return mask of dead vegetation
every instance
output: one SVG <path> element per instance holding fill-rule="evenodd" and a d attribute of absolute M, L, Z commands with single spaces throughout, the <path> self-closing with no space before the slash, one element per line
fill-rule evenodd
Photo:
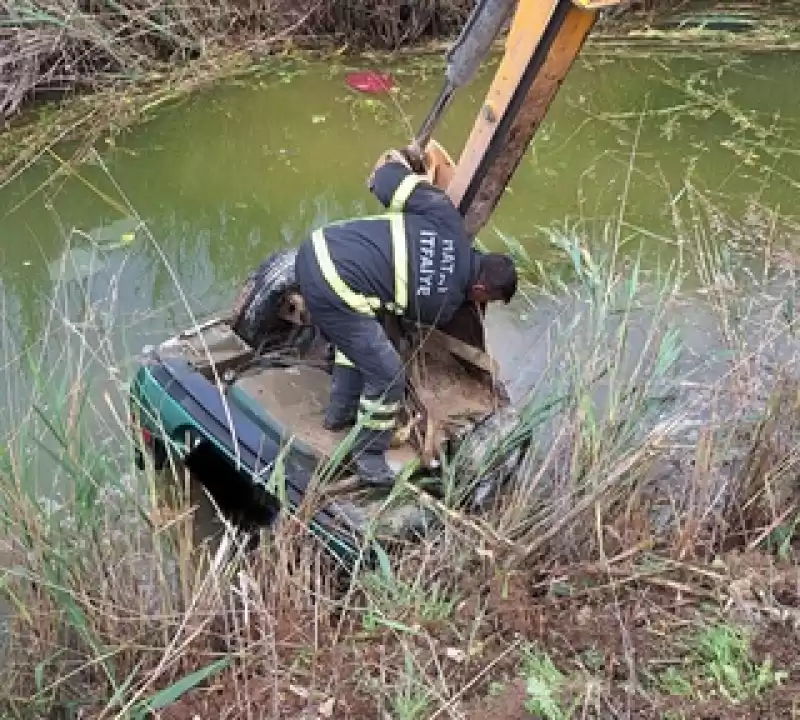
<path fill-rule="evenodd" d="M 470 0 L 427 0 L 411 3 L 386 0 L 263 0 L 247 3 L 236 0 L 207 0 L 180 5 L 162 0 L 148 3 L 130 0 L 102 4 L 87 0 L 75 3 L 64 0 L 40 0 L 23 4 L 7 0 L 0 3 L 0 115 L 10 119 L 29 101 L 140 81 L 200 58 L 206 60 L 197 67 L 198 73 L 227 49 L 262 55 L 281 47 L 306 45 L 395 51 L 427 40 L 442 41 L 456 36 L 474 5 Z M 669 0 L 635 0 L 608 14 L 605 24 L 611 26 L 626 14 L 645 26 L 662 12 L 720 5 L 714 2 L 673 2 Z M 778 11 L 788 3 L 778 2 L 759 7 L 759 13 Z M 752 3 L 728 2 L 723 7 L 752 9 Z"/>
<path fill-rule="evenodd" d="M 367 4 L 318 0 L 279 0 L 249 4 L 211 2 L 176 5 L 172 3 L 114 3 L 103 5 L 54 1 L 21 5 L 11 2 L 0 3 L 0 116 L 5 116 L 4 141 L 0 149 L 0 184 L 18 175 L 59 142 L 75 139 L 81 140 L 74 161 L 103 134 L 113 134 L 133 120 L 143 118 L 161 106 L 225 78 L 260 71 L 259 63 L 271 54 L 298 52 L 304 48 L 362 49 L 368 47 L 392 50 L 424 39 L 450 35 L 459 28 L 471 5 L 465 1 L 417 4 L 407 7 L 379 0 Z M 49 99 L 70 99 L 57 105 L 36 102 Z"/>
<path fill-rule="evenodd" d="M 393 50 L 426 37 L 450 36 L 461 24 L 472 5 L 465 0 L 400 4 L 379 0 L 358 3 L 329 0 L 267 0 L 255 3 L 209 1 L 189 4 L 124 2 L 101 5 L 91 2 L 72 3 L 65 0 L 47 0 L 22 5 L 7 1 L 0 5 L 0 114 L 11 117 L 28 98 L 81 89 L 94 89 L 114 82 L 134 80 L 219 50 L 225 46 L 265 53 L 283 41 L 319 38 L 353 47 L 366 46 Z"/>

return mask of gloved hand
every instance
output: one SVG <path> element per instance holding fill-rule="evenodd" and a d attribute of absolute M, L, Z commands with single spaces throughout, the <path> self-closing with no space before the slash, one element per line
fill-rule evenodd
<path fill-rule="evenodd" d="M 378 170 L 386 164 L 393 162 L 397 162 L 402 164 L 411 169 L 411 165 L 407 157 L 402 151 L 395 149 L 391 149 L 381 154 L 375 164 L 372 171 L 369 176 L 367 183 L 368 188 L 372 193 L 374 185 L 374 179 Z"/>
<path fill-rule="evenodd" d="M 414 142 L 406 146 L 400 151 L 404 156 L 409 167 L 417 174 L 429 175 L 427 154 L 423 152 Z"/>
<path fill-rule="evenodd" d="M 398 423 L 391 441 L 390 446 L 394 448 L 399 448 L 409 442 L 413 430 L 420 420 L 415 417 L 411 417 L 406 423 Z"/>

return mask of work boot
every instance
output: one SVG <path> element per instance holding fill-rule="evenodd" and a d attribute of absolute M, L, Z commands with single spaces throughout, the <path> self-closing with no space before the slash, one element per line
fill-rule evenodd
<path fill-rule="evenodd" d="M 339 432 L 355 425 L 357 417 L 357 405 L 348 406 L 335 402 L 331 402 L 326 409 L 323 420 L 323 427 L 330 432 Z"/>
<path fill-rule="evenodd" d="M 359 402 L 359 430 L 351 451 L 351 456 L 355 461 L 356 471 L 363 484 L 377 487 L 392 488 L 396 476 L 387 463 L 386 456 L 396 429 L 397 411 L 398 402 L 392 398 L 383 401 L 377 393 L 370 393 L 368 388 Z"/>
<path fill-rule="evenodd" d="M 359 399 L 363 382 L 360 374 L 356 368 L 340 364 L 335 364 L 332 371 L 331 390 L 329 403 L 325 411 L 323 422 L 323 427 L 330 432 L 338 432 L 352 426 L 356 423 Z"/>
<path fill-rule="evenodd" d="M 374 453 L 361 453 L 356 459 L 356 468 L 358 476 L 362 483 L 371 487 L 388 488 L 393 487 L 395 480 L 395 474 L 389 466 L 383 453 L 378 454 Z"/>

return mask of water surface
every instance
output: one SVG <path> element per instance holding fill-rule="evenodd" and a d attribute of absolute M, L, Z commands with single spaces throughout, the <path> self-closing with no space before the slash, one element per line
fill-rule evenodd
<path fill-rule="evenodd" d="M 441 68 L 424 61 L 394 68 L 399 89 L 395 101 L 354 94 L 344 85 L 345 72 L 368 64 L 287 64 L 189 98 L 99 148 L 99 158 L 75 167 L 72 175 L 46 184 L 59 162 L 49 157 L 0 191 L 0 300 L 4 317 L 1 391 L 12 408 L 0 425 L 29 407 L 31 372 L 19 355 L 26 347 L 44 352 L 46 374 L 76 362 L 93 362 L 86 374 L 104 374 L 146 343 L 159 341 L 189 322 L 189 308 L 200 317 L 224 309 L 250 270 L 276 248 L 296 244 L 320 221 L 378 209 L 364 184 L 376 156 L 388 146 L 404 144 L 425 114 L 441 83 Z M 499 232 L 517 238 L 533 257 L 548 260 L 547 228 L 587 228 L 599 237 L 608 218 L 622 219 L 627 247 L 643 250 L 645 264 L 654 267 L 681 255 L 673 214 L 687 212 L 687 183 L 703 192 L 720 210 L 741 218 L 754 202 L 796 219 L 800 160 L 800 95 L 795 91 L 800 64 L 798 55 L 756 54 L 739 57 L 629 57 L 586 54 L 574 67 L 481 241 L 499 247 Z M 437 137 L 457 156 L 490 81 L 491 67 L 456 101 Z"/>

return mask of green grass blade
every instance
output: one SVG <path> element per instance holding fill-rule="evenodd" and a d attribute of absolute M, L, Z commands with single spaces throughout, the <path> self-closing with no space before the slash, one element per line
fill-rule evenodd
<path fill-rule="evenodd" d="M 374 544 L 374 549 L 380 569 L 382 575 L 385 580 L 391 580 L 393 576 L 390 559 L 384 549 L 377 543 Z"/>
<path fill-rule="evenodd" d="M 188 675 L 164 689 L 156 693 L 142 704 L 135 714 L 136 720 L 144 720 L 148 713 L 163 709 L 176 702 L 188 692 L 196 688 L 208 678 L 229 666 L 230 658 L 223 658 L 212 663 L 203 668 Z"/>

